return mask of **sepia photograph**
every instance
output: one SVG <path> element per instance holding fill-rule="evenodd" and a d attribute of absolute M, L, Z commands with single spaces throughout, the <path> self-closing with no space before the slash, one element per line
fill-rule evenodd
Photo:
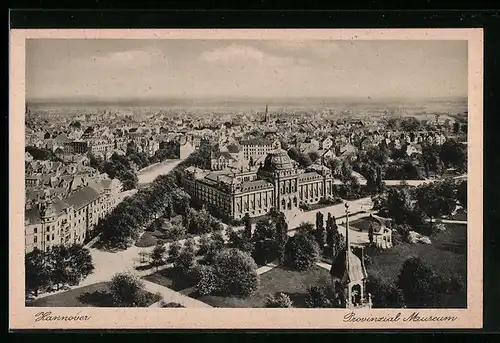
<path fill-rule="evenodd" d="M 474 315 L 481 317 L 482 267 L 469 265 L 482 252 L 481 237 L 471 238 L 469 227 L 472 200 L 468 181 L 471 166 L 471 138 L 479 139 L 482 113 L 476 113 L 476 131 L 471 131 L 470 41 L 466 38 L 401 39 L 325 38 L 312 34 L 301 40 L 283 30 L 281 36 L 202 36 L 102 38 L 44 36 L 24 39 L 23 126 L 18 138 L 24 157 L 24 183 L 16 185 L 24 228 L 9 228 L 19 236 L 18 271 L 24 294 L 22 306 L 32 314 L 24 321 L 57 325 L 64 321 L 76 324 L 91 311 L 107 308 L 122 311 L 132 308 L 154 311 L 156 316 L 177 316 L 175 311 L 211 309 L 284 309 L 323 310 L 316 316 L 337 316 L 339 327 L 361 322 L 391 322 L 396 327 L 412 322 L 417 324 L 453 325 L 460 313 L 476 305 Z M 97 323 L 111 312 L 92 313 Z M 203 312 L 216 322 L 216 312 Z M 473 228 L 481 236 L 482 221 Z"/>

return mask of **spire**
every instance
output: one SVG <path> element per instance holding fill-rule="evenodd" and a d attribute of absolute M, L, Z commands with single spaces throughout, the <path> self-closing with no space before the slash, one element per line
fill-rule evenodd
<path fill-rule="evenodd" d="M 268 106 L 266 103 L 265 116 L 265 122 L 268 122 Z"/>
<path fill-rule="evenodd" d="M 345 203 L 346 223 L 346 264 L 345 262 L 346 268 L 346 272 L 349 273 L 349 256 L 350 250 L 349 231 L 349 207 L 348 203 Z"/>

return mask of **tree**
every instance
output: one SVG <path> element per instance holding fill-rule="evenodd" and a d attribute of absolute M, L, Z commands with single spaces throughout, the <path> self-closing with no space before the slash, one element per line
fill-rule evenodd
<path fill-rule="evenodd" d="M 254 245 L 252 255 L 256 263 L 261 264 L 259 265 L 264 265 L 279 259 L 278 245 L 275 239 L 269 238 L 265 238 L 254 241 Z"/>
<path fill-rule="evenodd" d="M 242 251 L 250 254 L 253 248 L 253 245 L 251 241 L 246 239 L 243 233 L 237 232 L 233 227 L 229 227 L 228 229 L 228 233 L 229 241 L 228 243 L 229 247 L 238 249 Z"/>
<path fill-rule="evenodd" d="M 25 255 L 25 286 L 27 294 L 31 293 L 38 297 L 39 291 L 44 290 L 50 286 L 51 282 L 51 278 L 50 267 L 48 264 L 47 257 L 45 252 L 36 248 L 30 252 Z"/>
<path fill-rule="evenodd" d="M 109 289 L 115 306 L 124 307 L 143 307 L 148 305 L 146 293 L 144 285 L 137 276 L 127 273 L 117 273 L 111 280 Z"/>
<path fill-rule="evenodd" d="M 265 306 L 267 308 L 292 308 L 293 304 L 289 296 L 283 293 L 279 293 L 274 296 L 269 295 L 266 299 Z"/>
<path fill-rule="evenodd" d="M 376 275 L 370 275 L 367 282 L 367 292 L 372 295 L 372 303 L 374 308 L 402 308 L 404 305 L 404 300 L 402 292 L 394 283 L 383 280 L 380 276 Z"/>
<path fill-rule="evenodd" d="M 139 227 L 137 221 L 140 217 L 140 214 L 132 216 L 130 211 L 138 210 L 138 208 L 134 206 L 128 206 L 125 202 L 121 207 L 110 213 L 103 221 L 99 223 L 97 229 L 101 234 L 100 239 L 102 243 L 110 248 L 117 249 L 125 249 L 133 243 L 139 236 Z"/>
<path fill-rule="evenodd" d="M 401 124 L 403 130 L 408 132 L 413 131 L 417 131 L 421 130 L 422 126 L 422 124 L 417 118 L 413 117 L 409 117 L 409 118 L 404 119 Z"/>
<path fill-rule="evenodd" d="M 308 156 L 312 163 L 314 163 L 318 160 L 320 156 L 319 156 L 318 152 L 314 151 L 310 151 L 312 152 L 309 152 L 307 156 Z"/>
<path fill-rule="evenodd" d="M 89 250 L 78 244 L 74 244 L 69 247 L 62 245 L 54 246 L 50 251 L 49 256 L 52 266 L 51 279 L 58 289 L 61 287 L 68 285 L 76 285 L 83 279 L 89 275 L 94 269 L 91 256 Z"/>
<path fill-rule="evenodd" d="M 330 212 L 329 212 L 327 216 L 326 225 L 326 242 L 327 246 L 332 247 L 334 244 L 334 228 L 335 218 L 333 217 L 332 216 Z"/>
<path fill-rule="evenodd" d="M 202 235 L 199 241 L 199 246 L 196 255 L 202 256 L 207 254 L 210 250 L 212 246 L 212 241 L 211 237 L 207 234 L 203 235 Z"/>
<path fill-rule="evenodd" d="M 78 121 L 72 121 L 69 126 L 71 128 L 77 129 L 81 129 L 81 123 Z"/>
<path fill-rule="evenodd" d="M 456 204 L 456 198 L 454 190 L 454 185 L 447 182 L 434 182 L 436 183 L 426 184 L 418 187 L 416 191 L 416 198 L 419 209 L 429 217 L 430 217 L 432 223 L 434 218 L 438 218 L 442 216 L 451 214 L 455 208 Z"/>
<path fill-rule="evenodd" d="M 323 215 L 319 210 L 316 214 L 316 226 L 315 237 L 319 247 L 320 247 L 321 250 L 324 246 L 326 237 L 325 236 L 324 217 Z"/>
<path fill-rule="evenodd" d="M 275 224 L 275 223 L 268 218 L 262 218 L 256 223 L 255 232 L 253 233 L 252 240 L 255 241 L 266 239 L 272 239 L 276 231 Z"/>
<path fill-rule="evenodd" d="M 181 215 L 185 215 L 186 214 L 189 207 L 190 199 L 191 199 L 190 195 L 183 190 L 179 188 L 175 188 L 171 193 L 173 209 L 174 212 Z"/>
<path fill-rule="evenodd" d="M 167 261 L 171 263 L 172 263 L 177 260 L 181 250 L 182 249 L 180 243 L 176 241 L 176 242 L 171 243 L 168 250 L 168 256 Z"/>
<path fill-rule="evenodd" d="M 404 297 L 405 304 L 411 308 L 417 308 L 434 307 L 438 306 L 440 299 L 440 289 L 441 283 L 438 277 L 428 265 L 419 257 L 409 257 L 403 264 L 396 283 L 397 287 L 401 289 Z"/>
<path fill-rule="evenodd" d="M 326 288 L 318 285 L 313 286 L 309 287 L 307 296 L 306 297 L 306 304 L 308 308 L 329 308 L 333 307 L 332 302 L 328 297 Z"/>
<path fill-rule="evenodd" d="M 183 249 L 187 251 L 191 252 L 194 254 L 196 251 L 196 244 L 193 238 L 189 238 L 184 242 L 184 246 Z"/>
<path fill-rule="evenodd" d="M 224 237 L 221 232 L 216 232 L 212 234 L 212 249 L 215 251 L 219 251 L 223 249 L 225 245 L 225 241 Z"/>
<path fill-rule="evenodd" d="M 285 248 L 285 265 L 296 270 L 307 270 L 313 267 L 318 260 L 320 255 L 319 247 L 316 241 L 308 234 L 304 232 L 298 232 L 292 237 L 290 237 Z"/>
<path fill-rule="evenodd" d="M 244 232 L 243 237 L 249 241 L 252 236 L 252 225 L 249 214 L 247 212 L 243 218 L 244 228 Z"/>
<path fill-rule="evenodd" d="M 25 151 L 31 154 L 34 160 L 56 160 L 58 159 L 54 152 L 53 151 L 48 149 L 40 148 L 33 146 L 26 146 Z"/>
<path fill-rule="evenodd" d="M 429 172 L 433 172 L 438 173 L 440 172 L 440 161 L 439 152 L 440 148 L 436 145 L 425 144 L 422 148 L 422 159 L 425 172 L 427 177 L 429 177 Z"/>
<path fill-rule="evenodd" d="M 159 242 L 160 243 L 156 245 L 151 253 L 151 265 L 155 267 L 158 271 L 158 267 L 164 264 L 165 260 L 165 257 L 166 249 L 163 243 Z"/>
<path fill-rule="evenodd" d="M 458 134 L 460 130 L 460 123 L 458 122 L 454 122 L 453 127 L 453 132 L 454 134 Z"/>
<path fill-rule="evenodd" d="M 254 260 L 250 256 L 239 250 L 230 248 L 231 249 L 225 249 L 218 253 L 214 262 L 214 266 L 215 274 L 220 283 L 220 292 L 227 295 L 234 295 L 244 297 L 251 295 L 258 289 L 259 283 L 259 278 L 256 271 L 257 267 Z"/>
<path fill-rule="evenodd" d="M 209 295 L 216 292 L 221 288 L 220 283 L 218 277 L 215 272 L 215 268 L 212 266 L 202 265 L 198 265 L 196 268 L 197 279 L 198 281 L 196 285 L 197 290 L 199 294 L 203 296 L 205 295 Z"/>
<path fill-rule="evenodd" d="M 454 140 L 447 140 L 442 146 L 439 154 L 440 158 L 444 164 L 448 168 L 453 167 L 462 172 L 467 169 L 467 151 L 466 146 Z"/>
<path fill-rule="evenodd" d="M 284 253 L 286 244 L 288 240 L 288 226 L 285 215 L 281 212 L 276 211 L 272 210 L 271 213 L 271 218 L 275 224 L 276 232 L 275 236 L 275 240 L 277 244 L 277 255 L 279 263 L 283 263 L 284 259 Z"/>
<path fill-rule="evenodd" d="M 195 262 L 195 254 L 193 250 L 184 248 L 180 252 L 176 259 L 174 260 L 173 265 L 174 263 L 174 268 L 178 269 L 185 274 L 189 272 L 193 267 Z"/>
<path fill-rule="evenodd" d="M 395 223 L 400 224 L 409 224 L 409 216 L 414 210 L 412 194 L 407 186 L 403 185 L 403 187 L 399 188 L 393 188 L 389 189 L 387 197 L 387 203 L 386 205 L 389 216 L 394 219 Z"/>
<path fill-rule="evenodd" d="M 368 238 L 371 246 L 373 244 L 374 238 L 374 230 L 373 225 L 370 225 L 368 232 Z"/>

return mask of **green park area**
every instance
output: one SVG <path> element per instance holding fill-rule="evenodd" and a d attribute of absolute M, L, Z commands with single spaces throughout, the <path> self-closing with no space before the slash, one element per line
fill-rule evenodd
<path fill-rule="evenodd" d="M 303 271 L 292 270 L 279 267 L 273 269 L 260 275 L 260 285 L 256 292 L 249 297 L 243 298 L 232 296 L 221 296 L 211 295 L 198 297 L 198 299 L 214 307 L 231 308 L 261 308 L 265 307 L 267 296 L 274 296 L 278 293 L 282 293 L 288 295 L 292 302 L 294 308 L 306 308 L 306 299 L 309 287 L 330 277 L 329 271 L 319 267 L 315 266 L 313 268 Z"/>
<path fill-rule="evenodd" d="M 467 226 L 459 224 L 446 224 L 446 230 L 437 233 L 431 236 L 432 244 L 428 245 L 419 243 L 415 244 L 401 243 L 389 249 L 384 250 L 380 250 L 373 248 L 367 248 L 365 252 L 369 257 L 369 262 L 367 267 L 367 271 L 370 276 L 377 276 L 389 282 L 395 282 L 397 279 L 403 264 L 409 257 L 418 257 L 426 263 L 432 270 L 432 271 L 445 280 L 455 280 L 460 284 L 454 289 L 444 292 L 441 300 L 440 307 L 449 308 L 463 308 L 467 306 Z"/>

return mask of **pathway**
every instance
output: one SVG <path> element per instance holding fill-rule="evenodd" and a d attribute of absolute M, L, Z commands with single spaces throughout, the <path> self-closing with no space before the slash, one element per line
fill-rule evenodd
<path fill-rule="evenodd" d="M 440 222 L 447 224 L 461 224 L 466 225 L 469 223 L 465 220 L 455 220 L 443 219 L 439 219 Z M 431 220 L 429 219 L 425 220 L 428 222 Z"/>
<path fill-rule="evenodd" d="M 260 267 L 256 270 L 257 274 L 260 275 L 269 271 L 279 266 L 278 265 L 278 264 L 274 262 L 270 263 L 267 264 L 267 265 Z"/>
<path fill-rule="evenodd" d="M 141 186 L 150 183 L 159 176 L 167 174 L 183 161 L 183 159 L 179 159 L 177 160 L 168 160 L 164 162 L 151 166 L 145 168 L 138 173 L 138 184 Z"/>
<path fill-rule="evenodd" d="M 332 264 L 328 264 L 323 262 L 316 262 L 316 265 L 326 270 L 330 271 L 332 266 L 330 265 Z"/>
<path fill-rule="evenodd" d="M 187 308 L 212 308 L 212 306 L 198 300 L 194 299 L 175 291 L 163 286 L 146 280 L 141 280 L 144 284 L 147 291 L 153 293 L 160 293 L 166 303 L 175 302 L 173 303 L 178 303 L 182 305 Z"/>

